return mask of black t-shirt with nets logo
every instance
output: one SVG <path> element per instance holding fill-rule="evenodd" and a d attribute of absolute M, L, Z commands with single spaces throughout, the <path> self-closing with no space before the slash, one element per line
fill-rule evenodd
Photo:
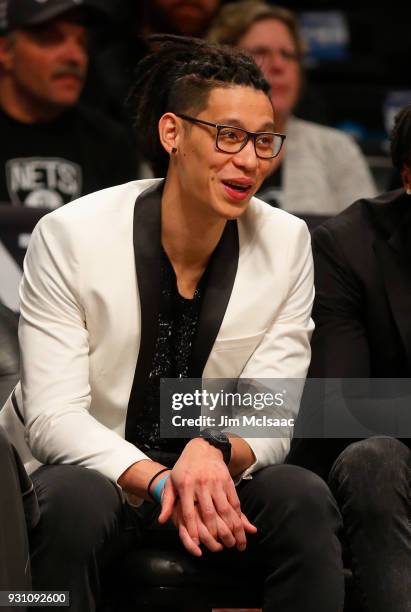
<path fill-rule="evenodd" d="M 1 135 L 0 156 L 0 204 L 18 207 L 45 208 L 52 210 L 90 192 L 125 182 L 136 178 L 136 165 L 134 148 L 131 137 L 122 126 L 108 119 L 103 114 L 78 106 L 64 112 L 59 118 L 49 123 L 35 124 L 25 124 L 15 120 L 0 110 L 0 131 Z M 15 237 L 0 237 L 19 265 L 25 250 L 25 243 L 20 241 L 17 233 Z"/>

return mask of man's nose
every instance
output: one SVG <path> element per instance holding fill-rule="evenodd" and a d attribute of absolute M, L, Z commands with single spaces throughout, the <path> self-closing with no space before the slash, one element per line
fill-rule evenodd
<path fill-rule="evenodd" d="M 83 43 L 75 37 L 70 37 L 65 40 L 62 48 L 61 59 L 66 63 L 74 65 L 81 67 L 86 68 L 88 61 L 88 53 Z"/>
<path fill-rule="evenodd" d="M 247 143 L 242 150 L 237 153 L 234 157 L 234 163 L 239 166 L 249 169 L 247 170 L 253 169 L 257 166 L 258 162 L 258 158 L 256 154 L 253 138 L 249 138 Z"/>

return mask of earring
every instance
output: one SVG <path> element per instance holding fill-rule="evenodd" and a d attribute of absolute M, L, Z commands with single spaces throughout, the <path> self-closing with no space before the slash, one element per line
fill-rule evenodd
<path fill-rule="evenodd" d="M 175 147 L 173 147 L 171 151 L 172 154 L 175 154 L 177 152 L 177 148 Z"/>

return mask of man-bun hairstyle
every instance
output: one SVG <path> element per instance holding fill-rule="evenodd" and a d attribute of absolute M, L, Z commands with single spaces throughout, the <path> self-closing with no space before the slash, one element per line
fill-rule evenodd
<path fill-rule="evenodd" d="M 199 39 L 169 35 L 154 35 L 147 38 L 152 51 L 137 64 L 135 83 L 131 97 L 134 109 L 134 125 L 140 152 L 151 165 L 156 176 L 166 176 L 169 158 L 161 144 L 158 133 L 158 123 L 161 116 L 167 112 L 195 114 L 206 108 L 209 92 L 216 87 L 228 87 L 232 85 L 248 86 L 263 92 L 269 97 L 269 85 L 250 56 L 235 49 L 219 46 Z"/>
<path fill-rule="evenodd" d="M 411 168 L 411 104 L 406 106 L 396 115 L 393 129 L 391 133 L 391 156 L 394 167 L 401 172 L 405 164 Z"/>

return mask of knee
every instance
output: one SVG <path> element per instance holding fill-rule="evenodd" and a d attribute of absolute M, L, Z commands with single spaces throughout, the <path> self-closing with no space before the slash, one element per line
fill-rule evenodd
<path fill-rule="evenodd" d="M 71 550 L 79 555 L 82 550 L 86 553 L 114 529 L 117 523 L 122 506 L 121 497 L 114 484 L 98 472 L 81 467 L 66 465 L 47 465 L 38 469 L 32 476 L 39 502 L 41 519 L 37 529 L 37 537 L 45 537 L 49 540 L 54 540 L 55 545 L 63 546 L 66 552 Z"/>
<path fill-rule="evenodd" d="M 316 474 L 304 468 L 291 465 L 274 466 L 270 479 L 270 468 L 268 468 L 266 477 L 270 484 L 266 483 L 264 491 L 273 507 L 282 507 L 285 514 L 289 519 L 293 517 L 297 519 L 298 524 L 310 525 L 310 530 L 317 524 L 334 524 L 336 529 L 340 521 L 339 513 L 334 499 L 327 484 Z"/>
<path fill-rule="evenodd" d="M 398 468 L 407 463 L 409 451 L 405 445 L 397 439 L 389 437 L 382 436 L 380 437 L 373 437 L 350 444 L 338 457 L 333 466 L 330 474 L 331 478 L 336 475 L 342 473 L 345 478 L 355 479 L 360 475 L 365 475 L 367 479 L 379 479 L 386 474 L 389 477 L 393 476 L 398 472 Z"/>
<path fill-rule="evenodd" d="M 290 482 L 286 488 L 288 492 L 287 496 L 295 509 L 310 516 L 310 519 L 323 517 L 335 509 L 335 503 L 328 486 L 325 481 L 316 474 L 303 468 L 296 468 Z"/>
<path fill-rule="evenodd" d="M 327 485 L 319 476 L 299 466 L 287 465 L 279 465 L 266 468 L 254 476 L 255 482 L 252 486 L 251 520 L 257 525 L 259 542 L 269 563 L 278 559 L 277 555 L 280 550 L 282 555 L 298 553 L 300 562 L 308 568 L 319 562 L 340 567 L 341 552 L 337 534 L 342 525 L 342 520 L 336 503 Z"/>
<path fill-rule="evenodd" d="M 355 507 L 356 513 L 372 518 L 388 516 L 392 513 L 393 501 L 400 488 L 408 489 L 408 464 L 410 453 L 409 449 L 401 442 L 394 438 L 380 436 L 366 439 L 349 445 L 339 456 L 331 469 L 329 481 L 330 487 L 342 508 L 348 503 L 350 507 Z"/>

